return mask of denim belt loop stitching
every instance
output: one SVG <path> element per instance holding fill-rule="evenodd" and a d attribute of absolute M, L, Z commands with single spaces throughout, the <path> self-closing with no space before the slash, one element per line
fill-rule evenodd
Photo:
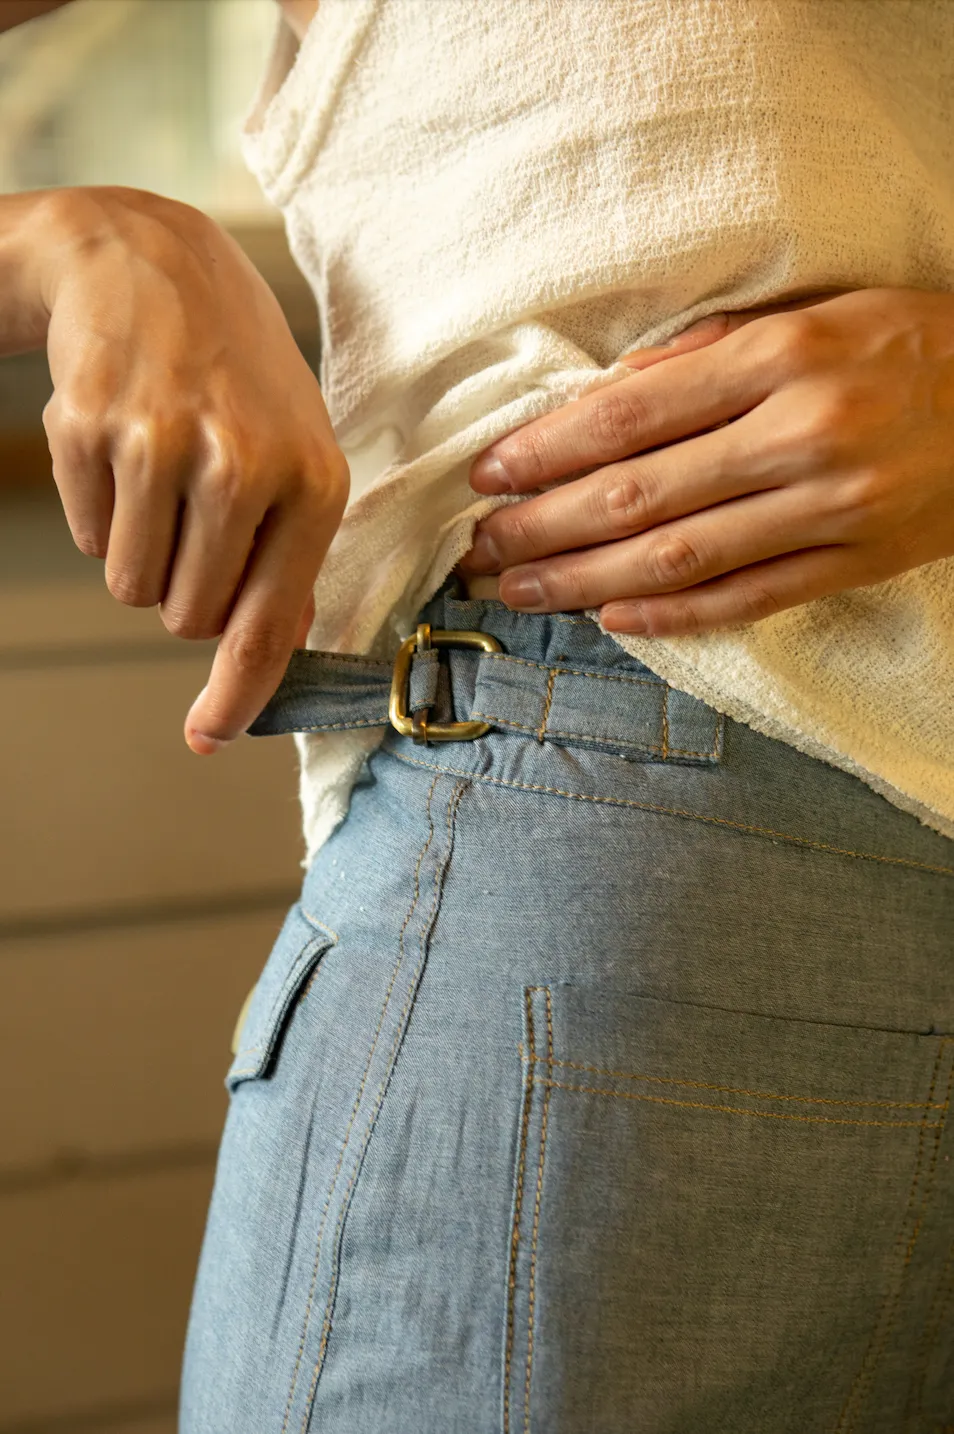
<path fill-rule="evenodd" d="M 445 705 L 452 720 L 483 720 L 503 730 L 539 741 L 612 752 L 630 759 L 714 765 L 720 759 L 724 717 L 698 700 L 651 677 L 540 663 L 506 653 L 488 653 L 457 647 L 423 653 L 413 659 L 410 682 L 410 708 Z M 353 729 L 387 725 L 391 665 L 372 659 L 302 650 L 294 653 L 279 689 L 248 731 L 254 736 Z"/>

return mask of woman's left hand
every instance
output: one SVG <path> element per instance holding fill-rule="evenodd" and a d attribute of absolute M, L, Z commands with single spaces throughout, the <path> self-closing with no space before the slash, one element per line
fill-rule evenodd
<path fill-rule="evenodd" d="M 954 293 L 875 287 L 763 310 L 709 317 L 709 342 L 643 367 L 638 352 L 626 358 L 638 371 L 519 428 L 484 451 L 472 467 L 471 484 L 480 494 L 525 493 L 586 470 L 585 475 L 492 513 L 478 528 L 477 541 L 461 565 L 469 573 L 500 573 L 500 598 L 512 609 L 540 612 L 598 608 L 606 630 L 665 636 L 691 634 L 749 622 L 845 589 L 879 583 L 909 569 L 954 554 Z"/>

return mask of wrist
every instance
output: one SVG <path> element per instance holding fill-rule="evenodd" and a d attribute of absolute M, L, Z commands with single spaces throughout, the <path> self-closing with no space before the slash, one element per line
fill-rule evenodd
<path fill-rule="evenodd" d="M 113 244 L 168 251 L 205 242 L 214 222 L 190 206 L 143 191 L 107 186 L 60 188 L 0 196 L 0 356 L 44 347 L 57 292 L 63 281 L 73 279 L 84 262 Z"/>
<path fill-rule="evenodd" d="M 46 311 L 51 313 L 59 285 L 76 277 L 78 267 L 112 249 L 136 255 L 164 269 L 177 266 L 187 254 L 193 260 L 201 258 L 218 226 L 207 216 L 190 205 L 150 192 L 122 186 L 86 186 L 47 191 L 45 205 L 38 206 L 32 240 L 43 259 L 37 275 Z"/>
<path fill-rule="evenodd" d="M 0 354 L 13 354 L 43 347 L 50 317 L 46 279 L 51 246 L 55 244 L 51 222 L 51 198 L 57 191 L 7 195 L 0 198 Z"/>

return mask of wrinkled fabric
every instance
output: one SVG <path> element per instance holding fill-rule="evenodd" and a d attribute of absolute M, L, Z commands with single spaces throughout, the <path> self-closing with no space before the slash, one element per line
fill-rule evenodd
<path fill-rule="evenodd" d="M 505 658 L 441 653 L 457 719 L 485 710 L 497 724 L 477 741 L 421 746 L 391 730 L 369 761 L 344 821 L 316 855 L 254 992 L 227 1078 L 231 1100 L 191 1317 L 180 1434 L 701 1434 L 931 1434 L 954 1423 L 954 1134 L 949 1123 L 954 1056 L 954 845 L 849 776 L 673 690 L 584 618 L 513 615 L 498 603 L 465 601 L 450 583 L 421 614 L 433 627 L 490 631 Z M 262 718 L 276 732 L 303 717 L 308 678 L 300 672 Z M 319 723 L 333 700 L 314 683 L 309 721 Z"/>
<path fill-rule="evenodd" d="M 954 290 L 954 5 L 942 0 L 404 0 L 322 0 L 297 55 L 284 35 L 246 126 L 245 155 L 269 196 L 284 213 L 294 256 L 315 292 L 322 324 L 322 392 L 355 480 L 354 499 L 318 579 L 310 647 L 388 657 L 471 542 L 475 522 L 504 500 L 478 499 L 467 483 L 470 459 L 499 435 L 591 389 L 631 374 L 618 360 L 627 350 L 665 340 L 701 317 L 839 288 L 889 286 Z M 941 560 L 882 583 L 814 601 L 730 631 L 671 638 L 616 636 L 621 647 L 674 685 L 759 731 L 852 773 L 933 828 L 954 837 L 954 559 Z M 345 813 L 351 787 L 379 735 L 365 731 L 300 737 L 307 861 Z"/>

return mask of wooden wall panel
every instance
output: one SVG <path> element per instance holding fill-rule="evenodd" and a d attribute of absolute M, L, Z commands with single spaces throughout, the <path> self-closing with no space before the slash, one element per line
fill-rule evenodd
<path fill-rule="evenodd" d="M 124 608 L 105 591 L 101 567 L 75 552 L 56 502 L 39 493 L 0 501 L 0 1035 L 9 1068 L 0 1134 L 0 1434 L 172 1434 L 184 1331 L 226 1099 L 223 1083 L 235 1019 L 302 880 L 297 764 L 292 738 L 244 739 L 210 760 L 191 755 L 182 740 L 182 719 L 208 675 L 215 643 L 188 644 L 167 634 L 156 612 Z"/>
<path fill-rule="evenodd" d="M 72 1411 L 166 1400 L 177 1388 L 189 1301 L 212 1181 L 211 1162 L 197 1168 L 159 1172 L 116 1180 L 68 1182 L 55 1189 L 5 1197 L 2 1206 L 3 1238 L 0 1242 L 0 1302 L 3 1318 L 0 1363 L 3 1423 L 65 1417 Z"/>
<path fill-rule="evenodd" d="M 0 925 L 41 913 L 96 911 L 109 906 L 184 901 L 286 887 L 300 875 L 301 842 L 298 827 L 296 760 L 292 738 L 242 739 L 211 758 L 196 757 L 182 738 L 182 721 L 207 675 L 206 656 L 192 657 L 186 652 L 178 658 L 0 672 L 0 752 L 4 752 L 2 856 L 0 875 Z"/>
<path fill-rule="evenodd" d="M 219 1136 L 227 1104 L 223 1081 L 230 1059 L 229 1044 L 242 1001 L 263 966 L 286 911 L 277 907 L 265 911 L 74 934 L 58 932 L 0 946 L 0 1044 L 8 1070 L 16 1072 L 17 1094 L 5 1098 L 0 1147 L 0 1191 L 44 1181 L 77 1167 L 145 1152 L 212 1146 Z"/>

